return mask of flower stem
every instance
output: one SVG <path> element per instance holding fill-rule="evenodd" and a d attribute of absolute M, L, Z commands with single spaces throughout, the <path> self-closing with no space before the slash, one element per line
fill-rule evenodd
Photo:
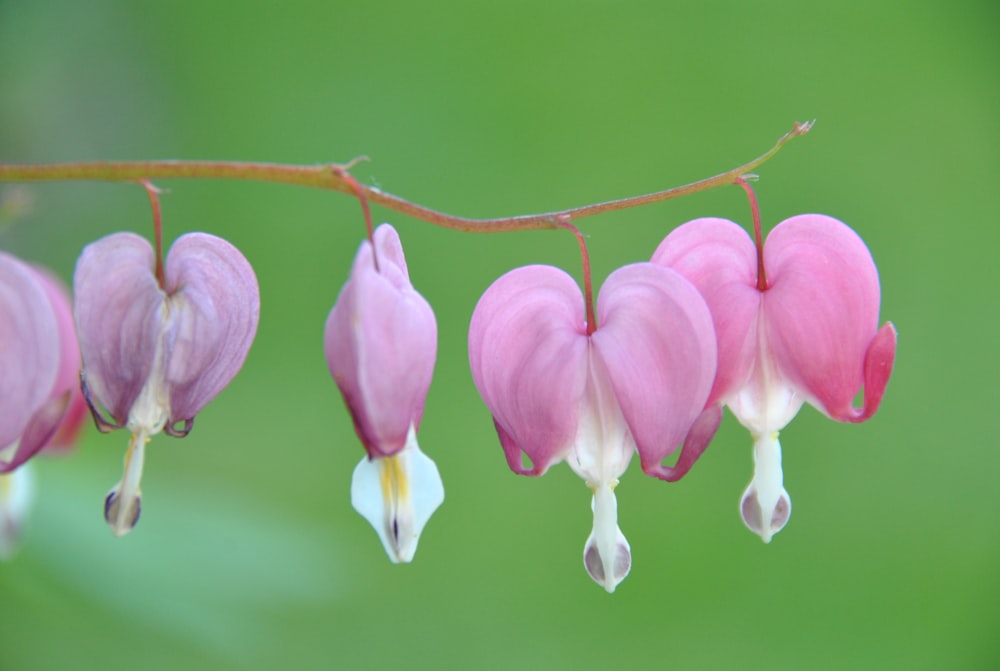
<path fill-rule="evenodd" d="M 357 197 L 361 206 L 366 227 L 367 237 L 371 245 L 374 267 L 377 273 L 379 270 L 379 264 L 373 236 L 374 229 L 368 200 L 359 182 L 347 171 L 354 165 L 363 160 L 367 160 L 367 157 L 359 157 L 354 159 L 348 164 L 344 166 L 337 165 L 332 168 L 335 174 L 342 178 Z"/>
<path fill-rule="evenodd" d="M 742 176 L 735 180 L 736 184 L 743 188 L 749 200 L 754 231 L 754 237 L 757 256 L 757 277 L 756 288 L 762 292 L 767 290 L 768 286 L 763 254 L 763 244 L 762 227 L 759 206 L 755 193 L 750 185 Z"/>
<path fill-rule="evenodd" d="M 143 179 L 138 182 L 144 187 L 149 198 L 152 210 L 154 229 L 155 271 L 155 276 L 160 289 L 166 292 L 166 285 L 163 258 L 162 212 L 158 196 L 161 192 L 147 179 Z"/>
<path fill-rule="evenodd" d="M 0 182 L 27 182 L 76 180 L 125 181 L 184 178 L 249 180 L 327 189 L 354 195 L 359 195 L 344 176 L 352 164 L 308 166 L 250 162 L 164 160 L 160 161 L 52 163 L 44 164 L 0 164 Z M 488 219 L 476 219 L 454 216 L 433 210 L 370 186 L 357 185 L 369 202 L 435 225 L 467 232 L 500 232 L 520 230 L 561 228 L 559 222 L 655 203 L 729 184 L 764 163 L 777 153 L 786 142 L 809 131 L 814 122 L 797 123 L 771 149 L 755 159 L 729 171 L 685 185 L 653 193 L 599 203 L 555 212 Z"/>
<path fill-rule="evenodd" d="M 563 219 L 558 222 L 558 226 L 571 231 L 577 239 L 581 254 L 582 270 L 583 277 L 587 328 L 586 332 L 588 336 L 594 333 L 597 327 L 596 319 L 594 309 L 592 283 L 592 276 L 588 249 L 583 235 L 579 229 L 567 219 Z"/>

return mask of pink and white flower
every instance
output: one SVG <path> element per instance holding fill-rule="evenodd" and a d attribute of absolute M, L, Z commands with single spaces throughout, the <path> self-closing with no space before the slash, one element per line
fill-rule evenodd
<path fill-rule="evenodd" d="M 117 536 L 130 532 L 142 511 L 140 486 L 145 446 L 160 431 L 179 437 L 189 433 L 196 414 L 226 387 L 243 365 L 257 329 L 260 306 L 257 280 L 249 263 L 233 245 L 208 233 L 187 233 L 176 240 L 165 259 L 165 286 L 160 286 L 155 274 L 156 254 L 148 241 L 132 233 L 115 233 L 86 246 L 78 260 L 74 278 L 75 314 L 83 362 L 84 390 L 98 426 L 102 431 L 127 427 L 132 436 L 125 459 L 124 476 L 105 498 L 105 518 Z"/>
<path fill-rule="evenodd" d="M 613 272 L 601 290 L 597 305 L 597 329 L 587 327 L 584 300 L 573 278 L 553 266 L 530 266 L 512 270 L 494 282 L 477 303 L 470 325 L 469 356 L 474 383 L 490 411 L 510 468 L 518 474 L 539 475 L 563 459 L 593 492 L 593 528 L 583 551 L 585 568 L 593 579 L 611 593 L 631 569 L 630 546 L 618 526 L 615 488 L 636 450 L 646 473 L 668 480 L 680 479 L 705 448 L 718 425 L 722 412 L 706 405 L 716 368 L 716 343 L 709 310 L 693 285 L 673 271 L 648 263 L 630 265 Z M 684 446 L 674 467 L 661 463 L 684 442 Z"/>
<path fill-rule="evenodd" d="M 353 507 L 372 524 L 392 562 L 411 562 L 424 526 L 443 501 L 445 492 L 435 463 L 418 448 L 417 436 L 436 359 L 437 329 L 433 309 L 411 284 L 400 238 L 393 227 L 385 223 L 374 230 L 374 245 L 366 239 L 360 246 L 349 277 L 329 315 L 324 332 L 325 353 L 330 370 L 352 417 L 356 432 L 367 452 L 353 473 L 351 495 Z"/>
<path fill-rule="evenodd" d="M 879 328 L 880 290 L 877 269 L 863 240 L 844 223 L 822 214 L 798 215 L 778 224 L 768 236 L 759 265 L 755 246 L 747 232 L 731 221 L 709 217 L 692 221 L 669 233 L 653 255 L 652 262 L 679 272 L 699 289 L 712 313 L 719 346 L 718 372 L 708 402 L 726 405 L 754 437 L 755 476 L 741 498 L 740 509 L 745 524 L 766 542 L 788 522 L 792 503 L 783 486 L 779 433 L 806 402 L 833 419 L 844 422 L 862 422 L 877 411 L 893 368 L 897 336 L 891 322 Z M 863 406 L 853 407 L 853 400 L 864 386 Z"/>

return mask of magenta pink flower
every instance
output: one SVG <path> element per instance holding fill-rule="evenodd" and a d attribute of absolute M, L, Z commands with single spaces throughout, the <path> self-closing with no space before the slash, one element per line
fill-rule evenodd
<path fill-rule="evenodd" d="M 400 239 L 392 226 L 384 223 L 374 231 L 374 246 L 367 240 L 361 244 L 348 279 L 329 315 L 324 333 L 325 353 L 331 373 L 342 394 L 367 454 L 354 471 L 351 494 L 354 508 L 373 525 L 392 562 L 408 562 L 413 558 L 421 531 L 444 497 L 443 487 L 435 463 L 420 450 L 416 439 L 436 359 L 437 333 L 435 317 L 430 305 L 411 285 Z"/>
<path fill-rule="evenodd" d="M 75 313 L 83 361 L 82 377 L 96 423 L 102 431 L 125 427 L 132 433 L 123 479 L 108 493 L 104 515 L 117 536 L 132 530 L 141 511 L 140 481 L 146 442 L 162 430 L 171 435 L 187 435 L 196 414 L 229 383 L 242 366 L 256 332 L 259 316 L 259 290 L 252 268 L 239 251 L 228 242 L 207 233 L 189 233 L 178 238 L 165 258 L 165 286 L 160 287 L 155 274 L 155 252 L 146 239 L 131 233 L 115 233 L 85 247 L 78 261 L 74 277 Z M 111 418 L 102 416 L 101 406 Z"/>
<path fill-rule="evenodd" d="M 612 273 L 601 290 L 597 305 L 597 329 L 588 334 L 584 301 L 576 284 L 564 271 L 544 265 L 514 269 L 495 281 L 476 305 L 469 333 L 470 366 L 475 384 L 491 413 L 509 465 L 518 474 L 541 475 L 553 464 L 565 459 L 593 492 L 593 528 L 584 548 L 584 565 L 591 577 L 610 593 L 627 574 L 631 564 L 630 548 L 617 523 L 617 503 L 613 491 L 636 450 L 646 473 L 670 480 L 680 479 L 708 443 L 722 414 L 716 406 L 705 410 L 716 367 L 716 343 L 709 311 L 695 287 L 675 272 L 647 263 L 627 266 Z M 683 443 L 682 454 L 673 468 L 661 462 Z"/>
<path fill-rule="evenodd" d="M 45 271 L 31 267 L 10 255 L 0 252 L 0 370 L 4 371 L 0 377 L 0 473 L 11 472 L 39 451 L 51 440 L 64 416 L 78 382 L 80 355 L 67 296 L 57 280 Z"/>
<path fill-rule="evenodd" d="M 778 435 L 806 401 L 838 422 L 861 422 L 872 416 L 879 406 L 892 369 L 896 346 L 896 332 L 891 322 L 878 329 L 880 291 L 877 271 L 867 247 L 853 230 L 834 218 L 812 214 L 793 217 L 774 227 L 763 250 L 763 276 L 759 278 L 755 245 L 744 230 L 729 220 L 706 218 L 690 222 L 669 233 L 653 255 L 653 262 L 678 271 L 698 287 L 712 312 L 719 344 L 719 367 L 709 402 L 726 404 L 754 438 L 755 474 L 739 506 L 745 523 L 766 542 L 787 523 L 792 505 L 784 488 Z M 855 408 L 852 400 L 864 386 L 863 407 Z"/>

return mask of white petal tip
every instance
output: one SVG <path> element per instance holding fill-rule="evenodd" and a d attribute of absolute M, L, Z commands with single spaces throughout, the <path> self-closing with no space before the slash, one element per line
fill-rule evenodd
<path fill-rule="evenodd" d="M 613 593 L 618 585 L 629 573 L 631 566 L 630 546 L 617 524 L 617 502 L 613 492 L 614 484 L 595 486 L 592 502 L 594 517 L 593 529 L 585 545 L 583 556 L 584 565 L 591 578 L 609 593 Z"/>
<path fill-rule="evenodd" d="M 790 517 L 791 511 L 791 501 L 786 491 L 782 489 L 776 500 L 772 502 L 762 502 L 755 488 L 751 485 L 743 495 L 740 506 L 741 516 L 748 529 L 760 536 L 764 543 L 770 543 L 774 535 L 783 529 Z M 769 521 L 765 525 L 764 520 Z"/>
<path fill-rule="evenodd" d="M 411 428 L 407 443 L 403 450 L 393 456 L 371 459 L 364 457 L 353 473 L 351 492 L 352 505 L 375 529 L 392 563 L 408 563 L 414 558 L 421 532 L 433 513 L 444 500 L 443 484 L 436 466 L 432 460 L 420 451 Z"/>
<path fill-rule="evenodd" d="M 602 554 L 597 542 L 592 534 L 584 548 L 584 565 L 591 578 L 609 593 L 613 593 L 617 587 L 629 573 L 631 565 L 631 557 L 629 545 L 622 535 L 606 556 Z"/>
<path fill-rule="evenodd" d="M 116 537 L 122 537 L 133 530 L 139 519 L 141 512 L 141 493 L 137 490 L 132 496 L 122 497 L 121 492 L 121 484 L 119 483 L 107 495 L 104 506 L 104 517 Z"/>

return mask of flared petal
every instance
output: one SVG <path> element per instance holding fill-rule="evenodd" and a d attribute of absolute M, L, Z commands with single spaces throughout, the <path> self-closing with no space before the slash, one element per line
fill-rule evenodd
<path fill-rule="evenodd" d="M 677 474 L 664 469 L 661 462 L 679 447 L 705 409 L 716 373 L 717 348 L 711 315 L 707 306 L 694 285 L 672 270 L 652 263 L 638 263 L 620 268 L 610 275 L 601 290 L 598 300 L 598 328 L 591 337 L 606 369 L 616 396 L 639 452 L 644 472 L 660 477 Z M 708 443 L 704 440 L 698 452 Z"/>
<path fill-rule="evenodd" d="M 243 365 L 257 330 L 260 309 L 259 288 L 253 269 L 243 255 L 230 242 L 206 233 L 189 233 L 177 239 L 167 255 L 165 269 L 168 298 L 164 323 L 163 360 L 164 383 L 169 391 L 170 423 L 191 419 L 226 387 Z"/>
<path fill-rule="evenodd" d="M 418 430 L 436 359 L 437 331 L 433 310 L 410 282 L 400 240 L 393 226 L 382 224 L 374 233 L 375 248 L 366 240 L 356 255 L 351 274 L 327 320 L 324 335 L 324 348 L 329 368 L 349 408 L 358 435 L 371 457 L 392 455 L 404 448 L 411 424 Z"/>
<path fill-rule="evenodd" d="M 687 223 L 672 231 L 661 243 L 653 255 L 652 262 L 674 269 L 695 285 L 710 309 L 718 344 L 718 369 L 708 403 L 715 404 L 745 384 L 751 373 L 756 352 L 755 326 L 762 296 L 756 288 L 756 254 L 753 242 L 745 230 L 731 221 L 717 218 L 701 218 Z"/>
<path fill-rule="evenodd" d="M 854 398 L 864 383 L 866 355 L 877 332 L 880 297 L 878 273 L 868 249 L 858 235 L 842 222 L 824 215 L 810 214 L 796 216 L 782 222 L 768 236 L 764 251 L 768 282 L 763 302 L 764 325 L 770 350 L 782 375 L 819 409 L 831 416 L 848 416 Z M 880 378 L 874 381 L 884 388 L 892 358 L 886 350 L 895 350 L 894 335 L 891 348 L 880 348 L 876 354 Z"/>
<path fill-rule="evenodd" d="M 132 406 L 149 377 L 152 369 L 163 317 L 166 296 L 157 284 L 155 276 L 155 259 L 152 247 L 144 238 L 132 233 L 115 233 L 92 243 L 84 248 L 77 262 L 74 278 L 74 311 L 87 386 L 92 400 L 104 407 L 118 425 L 125 425 Z"/>
<path fill-rule="evenodd" d="M 375 529 L 392 563 L 410 562 L 414 555 L 423 529 L 436 509 L 444 502 L 444 488 L 435 463 L 419 449 L 415 429 L 411 426 L 403 449 L 392 455 L 384 457 L 365 456 L 355 469 L 352 479 L 351 494 L 352 505 Z"/>
<path fill-rule="evenodd" d="M 0 472 L 9 472 L 22 463 L 42 446 L 35 442 L 48 438 L 44 435 L 34 438 L 35 430 L 24 441 L 24 433 L 39 420 L 38 413 L 50 400 L 58 377 L 60 365 L 60 331 L 54 307 L 39 273 L 11 255 L 0 253 L 0 366 L 3 373 L 0 377 Z"/>
<path fill-rule="evenodd" d="M 469 334 L 469 354 L 472 377 L 480 394 L 493 416 L 510 468 L 520 474 L 539 475 L 564 457 L 577 433 L 581 403 L 586 380 L 588 343 L 582 294 L 573 279 L 563 271 L 549 266 L 528 266 L 511 270 L 494 282 L 481 297 L 473 313 Z M 531 461 L 530 465 L 522 464 L 522 453 Z"/>

